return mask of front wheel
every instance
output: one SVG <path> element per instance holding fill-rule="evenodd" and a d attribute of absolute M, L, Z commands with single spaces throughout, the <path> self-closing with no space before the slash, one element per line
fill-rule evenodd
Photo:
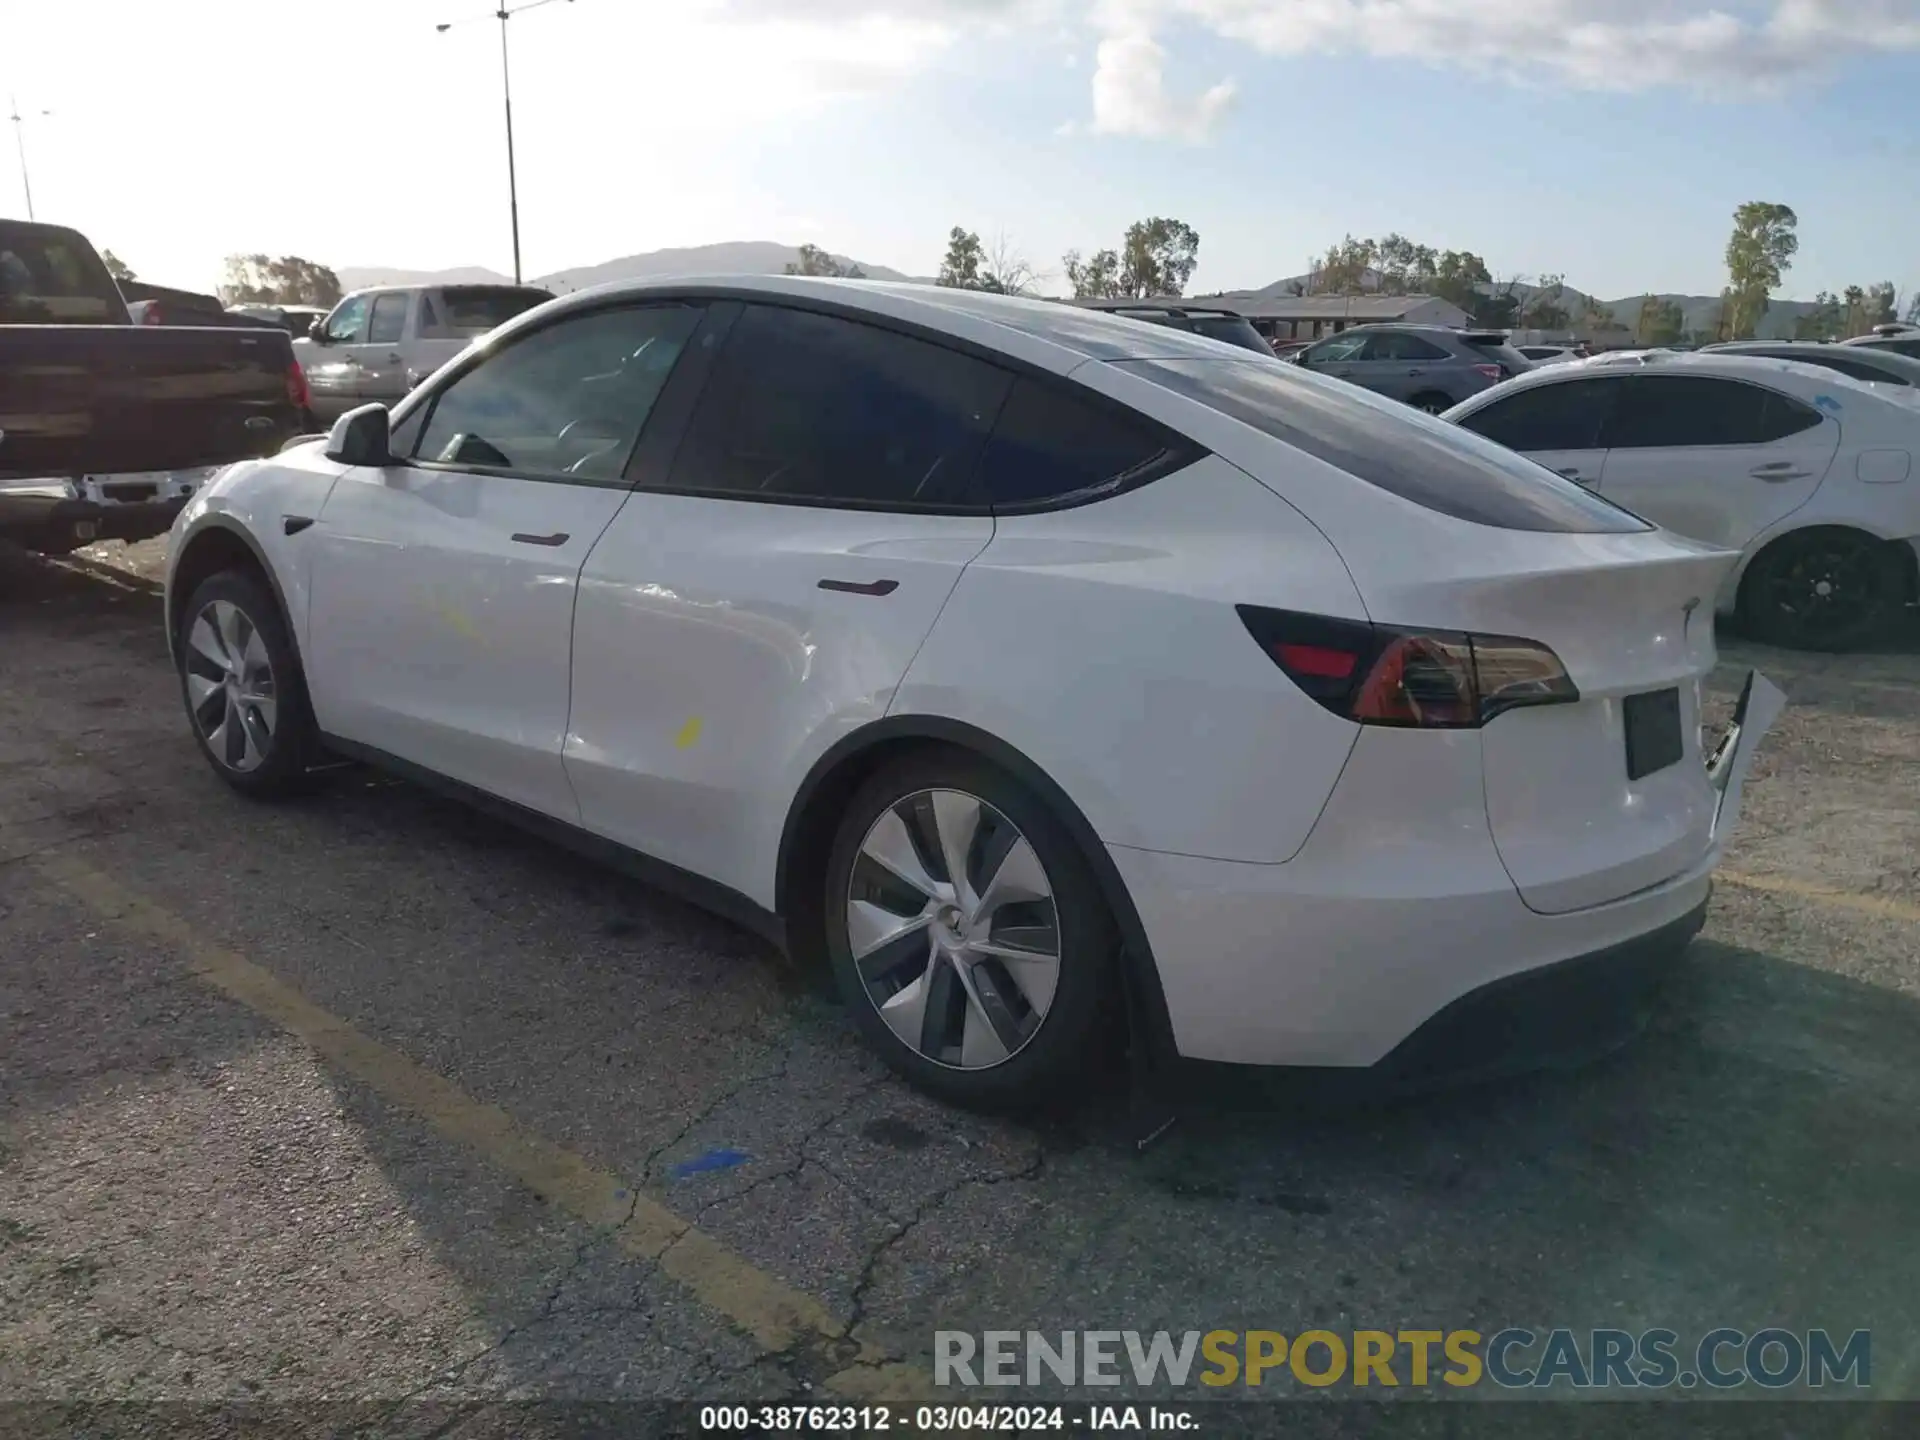
<path fill-rule="evenodd" d="M 1824 651 L 1846 650 L 1870 640 L 1889 623 L 1903 599 L 1903 575 L 1889 545 L 1862 532 L 1837 527 L 1816 527 L 1779 539 L 1757 556 L 1740 586 L 1739 611 L 1745 630 L 1757 640 L 1790 648 Z"/>
<path fill-rule="evenodd" d="M 223 781 L 241 793 L 264 798 L 288 794 L 303 786 L 314 749 L 314 727 L 300 668 L 277 604 L 255 576 L 232 569 L 210 577 L 195 590 L 183 610 L 175 650 L 186 709 L 201 751 Z"/>
<path fill-rule="evenodd" d="M 984 1108 L 1032 1108 L 1077 1087 L 1096 1063 L 1098 1029 L 1116 978 L 1114 924 L 1084 856 L 1050 809 L 1001 771 L 965 752 L 931 751 L 887 765 L 860 789 L 840 823 L 827 869 L 826 940 L 841 991 L 864 1035 L 887 1063 L 919 1087 L 956 1104 Z"/>

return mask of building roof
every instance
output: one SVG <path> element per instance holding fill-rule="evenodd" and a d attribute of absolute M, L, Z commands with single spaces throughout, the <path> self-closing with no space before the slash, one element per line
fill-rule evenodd
<path fill-rule="evenodd" d="M 1252 318 L 1297 319 L 1349 319 L 1357 322 L 1395 320 L 1425 306 L 1438 305 L 1461 315 L 1466 313 L 1448 301 L 1431 295 L 1382 296 L 1368 295 L 1317 295 L 1313 296 L 1279 296 L 1257 299 L 1247 299 L 1235 296 L 1204 297 Z"/>

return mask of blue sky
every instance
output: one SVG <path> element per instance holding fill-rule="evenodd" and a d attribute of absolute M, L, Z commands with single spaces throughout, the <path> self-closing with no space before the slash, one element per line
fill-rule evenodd
<path fill-rule="evenodd" d="M 1920 0 L 963 0 L 565 0 L 511 22 L 524 251 L 529 275 L 655 248 L 732 239 L 804 240 L 913 273 L 931 273 L 954 223 L 1006 241 L 1056 281 L 1062 250 L 1112 245 L 1133 218 L 1172 214 L 1201 233 L 1199 289 L 1256 285 L 1294 273 L 1343 234 L 1402 234 L 1482 253 L 1497 276 L 1563 272 L 1570 284 L 1612 299 L 1647 289 L 1716 292 L 1732 209 L 1746 199 L 1782 200 L 1800 213 L 1802 249 L 1782 296 L 1891 279 L 1905 294 L 1920 283 Z M 227 252 L 262 249 L 346 265 L 509 267 L 496 31 L 477 0 L 333 0 L 325 7 L 260 6 L 249 0 L 176 0 L 129 15 L 116 4 L 24 5 L 0 22 L 0 93 L 19 96 L 39 217 L 78 225 L 154 280 L 211 286 Z M 243 103 L 229 86 L 154 84 L 148 76 L 246 73 L 258 65 L 265 84 Z M 0 213 L 23 213 L 16 172 L 0 155 Z M 433 23 L 475 18 L 442 36 Z"/>

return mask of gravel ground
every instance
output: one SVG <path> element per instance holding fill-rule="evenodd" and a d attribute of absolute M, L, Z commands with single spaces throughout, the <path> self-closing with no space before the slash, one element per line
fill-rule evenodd
<path fill-rule="evenodd" d="M 682 905 L 397 782 L 349 770 L 300 805 L 262 808 L 231 796 L 206 773 L 180 718 L 153 590 L 164 544 L 98 547 L 57 565 L 0 554 L 0 1400 L 378 1401 L 401 1423 L 426 1400 L 814 1397 L 846 1355 L 754 1328 L 778 1296 L 800 1296 L 875 1352 L 926 1367 L 935 1329 L 1479 1329 L 1527 1326 L 1873 1330 L 1874 1393 L 1920 1399 L 1920 1075 L 1920 641 L 1850 658 L 1794 656 L 1727 643 L 1716 699 L 1727 706 L 1741 666 L 1761 663 L 1794 700 L 1762 755 L 1706 931 L 1643 1042 L 1597 1068 L 1385 1107 L 1298 1106 L 1221 1078 L 1144 1157 L 1132 1152 L 1116 1095 L 1031 1127 L 960 1115 L 918 1098 L 878 1070 L 830 1004 L 753 939 Z M 645 1248 L 580 1200 L 597 1177 L 688 1222 L 741 1265 Z M 308 1042 L 232 994 L 236 974 L 320 1008 L 337 1041 Z M 588 1181 L 539 1181 L 548 1154 L 576 1157 Z"/>

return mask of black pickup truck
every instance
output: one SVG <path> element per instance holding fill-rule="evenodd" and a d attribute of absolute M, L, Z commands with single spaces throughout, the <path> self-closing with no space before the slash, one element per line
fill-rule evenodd
<path fill-rule="evenodd" d="M 284 328 L 138 326 L 131 322 L 126 302 L 87 238 L 64 227 L 0 220 L 0 537 L 31 549 L 58 554 L 97 539 L 140 539 L 165 532 L 187 498 L 167 477 L 274 453 L 308 424 L 306 383 Z"/>

